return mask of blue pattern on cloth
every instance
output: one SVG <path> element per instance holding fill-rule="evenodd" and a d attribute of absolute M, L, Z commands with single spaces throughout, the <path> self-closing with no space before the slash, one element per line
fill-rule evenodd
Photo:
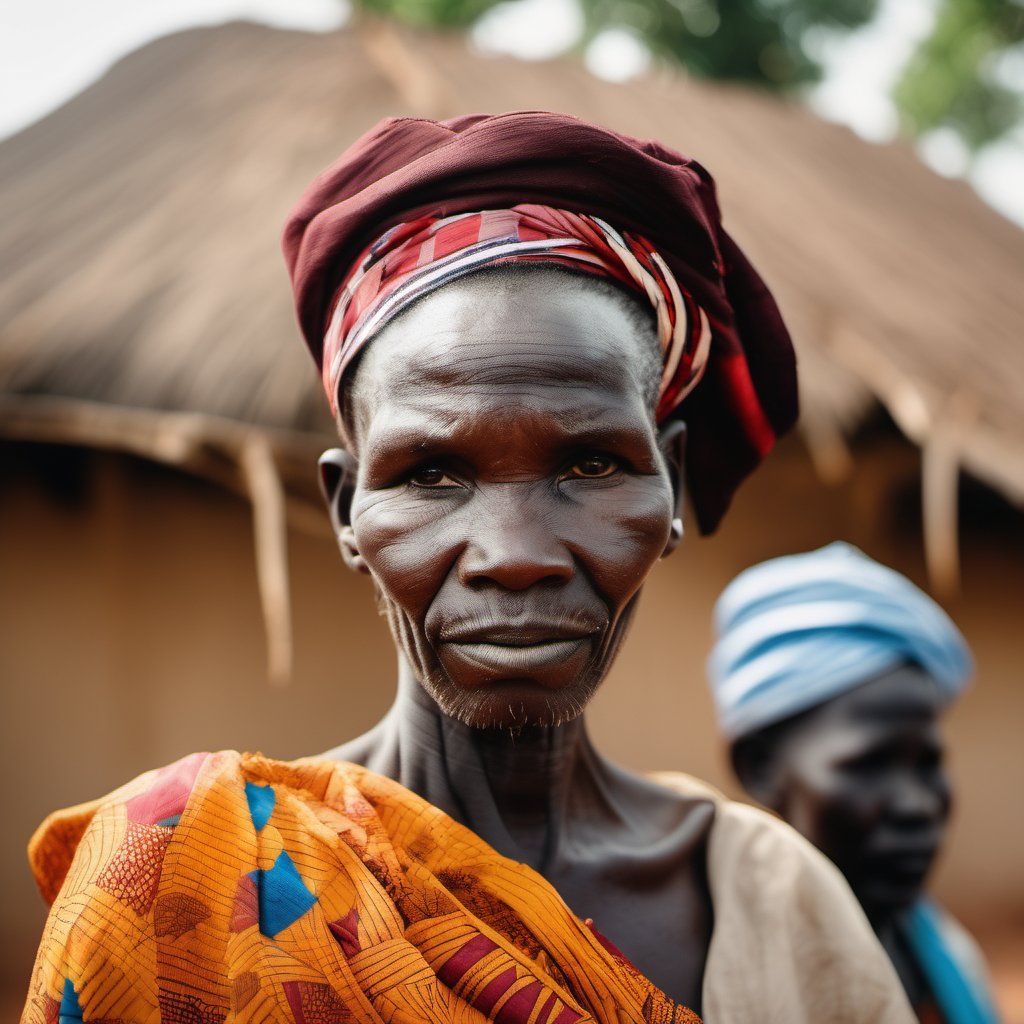
<path fill-rule="evenodd" d="M 76 992 L 70 978 L 65 978 L 58 1014 L 58 1024 L 74 1024 L 83 1020 L 83 1012 Z"/>
<path fill-rule="evenodd" d="M 306 886 L 293 862 L 286 852 L 282 851 L 278 856 L 273 867 L 268 870 L 258 869 L 248 874 L 256 883 L 258 894 L 259 929 L 262 934 L 272 938 L 296 921 L 316 903 L 316 897 Z"/>
<path fill-rule="evenodd" d="M 257 832 L 261 831 L 271 816 L 276 802 L 276 795 L 273 787 L 256 784 L 250 781 L 245 782 L 245 791 L 251 818 Z"/>
<path fill-rule="evenodd" d="M 919 665 L 934 679 L 946 703 L 963 690 L 973 671 L 972 658 L 963 638 L 944 610 L 902 575 L 870 559 L 856 548 L 839 541 L 816 551 L 773 559 L 742 572 L 723 592 L 714 609 L 717 640 L 708 662 L 708 673 L 721 728 L 731 741 L 818 705 L 908 660 Z"/>
<path fill-rule="evenodd" d="M 934 904 L 922 899 L 914 905 L 909 914 L 906 935 L 912 951 L 927 980 L 944 1019 L 949 1024 L 998 1024 L 999 1017 L 986 981 L 957 951 L 954 943 L 950 941 L 950 929 L 945 916 Z"/>

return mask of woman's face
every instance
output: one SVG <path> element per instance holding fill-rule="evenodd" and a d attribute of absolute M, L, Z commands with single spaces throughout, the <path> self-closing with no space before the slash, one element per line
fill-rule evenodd
<path fill-rule="evenodd" d="M 610 668 L 648 571 L 678 536 L 671 526 L 677 501 L 649 406 L 650 380 L 643 380 L 642 346 L 654 344 L 624 301 L 563 273 L 466 277 L 426 297 L 382 331 L 368 348 L 349 397 L 358 467 L 346 541 L 374 580 L 397 644 L 418 678 L 445 713 L 473 726 L 486 728 L 557 724 L 577 716 Z"/>
<path fill-rule="evenodd" d="M 783 732 L 773 756 L 777 773 L 777 811 L 839 866 L 870 917 L 878 919 L 907 906 L 918 897 L 942 839 L 950 805 L 950 790 L 942 765 L 942 746 L 938 728 L 939 698 L 935 682 L 920 666 L 902 664 L 802 716 Z"/>

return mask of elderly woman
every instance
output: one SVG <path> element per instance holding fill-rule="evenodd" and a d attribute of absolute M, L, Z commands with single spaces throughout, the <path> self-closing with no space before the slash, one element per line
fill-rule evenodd
<path fill-rule="evenodd" d="M 820 550 L 771 560 L 742 572 L 724 591 L 715 610 L 718 639 L 709 663 L 713 691 L 736 772 L 745 789 L 801 832 L 841 869 L 897 969 L 919 1019 L 927 1024 L 986 1024 L 997 1020 L 983 959 L 970 937 L 946 913 L 923 897 L 924 881 L 942 842 L 951 802 L 950 786 L 943 768 L 939 716 L 968 683 L 973 663 L 964 639 L 944 611 L 904 577 L 848 545 L 837 542 Z"/>
<path fill-rule="evenodd" d="M 892 969 L 837 872 L 787 827 L 678 776 L 657 783 L 609 764 L 590 744 L 581 715 L 622 644 L 646 575 L 681 541 L 684 478 L 705 531 L 715 528 L 735 488 L 796 416 L 793 353 L 771 296 L 719 223 L 712 180 L 700 166 L 670 151 L 556 114 L 522 113 L 438 123 L 408 119 L 383 122 L 315 180 L 292 215 L 284 239 L 302 329 L 319 365 L 343 443 L 321 460 L 324 489 L 345 563 L 370 577 L 398 649 L 398 695 L 393 709 L 372 732 L 322 757 L 286 764 L 234 753 L 191 756 L 96 803 L 51 817 L 34 839 L 31 856 L 44 893 L 53 901 L 24 1020 L 238 1021 L 476 1021 L 514 1022 L 631 1021 L 906 1021 L 910 1015 Z"/>

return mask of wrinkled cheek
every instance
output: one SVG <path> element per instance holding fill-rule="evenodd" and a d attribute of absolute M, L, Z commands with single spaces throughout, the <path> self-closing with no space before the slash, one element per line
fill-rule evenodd
<path fill-rule="evenodd" d="M 632 597 L 623 599 L 620 605 L 614 611 L 612 624 L 605 638 L 597 657 L 597 663 L 602 666 L 602 675 L 608 671 L 626 639 L 635 614 L 640 588 L 636 587 Z"/>
<path fill-rule="evenodd" d="M 598 589 L 608 597 L 619 612 L 637 594 L 664 551 L 668 541 L 671 519 L 664 503 L 652 503 L 649 507 L 638 510 L 635 506 L 618 510 L 618 514 L 588 515 L 579 517 L 574 526 L 573 547 L 583 551 L 592 550 L 595 557 L 588 559 L 588 569 Z M 597 538 L 601 538 L 601 548 L 596 549 Z"/>
<path fill-rule="evenodd" d="M 418 676 L 422 678 L 429 673 L 435 659 L 426 637 L 423 624 L 434 590 L 430 575 L 410 544 L 389 544 L 375 550 L 368 556 L 364 553 L 377 593 L 378 606 L 386 619 L 395 644 L 404 654 Z"/>
<path fill-rule="evenodd" d="M 431 566 L 408 545 L 390 547 L 376 555 L 372 560 L 366 558 L 371 574 L 386 601 L 397 605 L 414 618 L 421 618 L 436 588 Z"/>
<path fill-rule="evenodd" d="M 432 597 L 440 587 L 450 563 L 439 544 L 436 523 L 422 511 L 418 515 L 405 510 L 375 506 L 353 518 L 355 540 L 385 604 L 396 606 L 414 620 L 421 620 Z"/>

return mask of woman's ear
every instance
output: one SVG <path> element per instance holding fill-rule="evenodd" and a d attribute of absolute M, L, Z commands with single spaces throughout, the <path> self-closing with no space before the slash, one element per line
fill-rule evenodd
<path fill-rule="evenodd" d="M 685 499 L 685 475 L 686 425 L 682 420 L 672 420 L 659 431 L 659 446 L 668 468 L 673 491 L 673 516 L 669 538 L 662 556 L 666 556 L 676 549 L 684 536 L 683 515 Z"/>
<path fill-rule="evenodd" d="M 359 551 L 351 521 L 351 505 L 357 479 L 358 463 L 352 454 L 342 448 L 331 448 L 324 452 L 318 461 L 320 489 L 328 509 L 331 525 L 346 565 L 354 571 L 368 574 L 369 570 Z"/>

